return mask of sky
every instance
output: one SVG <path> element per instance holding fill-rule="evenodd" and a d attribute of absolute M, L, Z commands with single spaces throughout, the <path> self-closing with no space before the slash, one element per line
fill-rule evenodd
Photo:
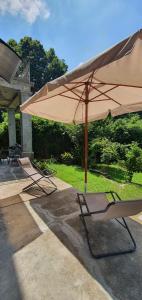
<path fill-rule="evenodd" d="M 142 27 L 142 0 L 60 0 L 0 0 L 0 37 L 5 41 L 12 38 L 18 41 L 25 36 L 30 36 L 34 39 L 40 40 L 45 49 L 54 48 L 59 58 L 63 58 L 67 64 L 70 70 L 81 64 L 87 60 L 99 54 L 133 33 Z"/>

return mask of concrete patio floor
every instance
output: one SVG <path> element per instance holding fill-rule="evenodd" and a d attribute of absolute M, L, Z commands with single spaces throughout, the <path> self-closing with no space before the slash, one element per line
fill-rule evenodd
<path fill-rule="evenodd" d="M 14 162 L 13 164 L 8 164 L 7 160 L 5 158 L 0 165 L 0 182 L 6 182 L 14 180 L 24 179 L 25 177 L 24 173 L 20 167 L 19 166 L 15 166 Z"/>
<path fill-rule="evenodd" d="M 17 300 L 21 299 L 28 300 L 52 299 L 63 300 L 95 300 L 111 299 L 128 300 L 136 300 L 141 299 L 142 279 L 142 256 L 141 252 L 142 246 L 141 222 L 142 216 L 140 215 L 133 220 L 127 219 L 137 243 L 137 250 L 135 253 L 116 257 L 99 260 L 94 260 L 90 255 L 86 241 L 83 228 L 78 217 L 79 212 L 77 204 L 75 200 L 76 196 L 76 191 L 69 185 L 56 178 L 54 179 L 58 187 L 58 191 L 50 196 L 46 196 L 35 190 L 31 190 L 30 193 L 22 193 L 22 188 L 26 186 L 29 179 L 24 178 L 24 175 L 19 168 L 2 165 L 0 169 L 0 245 L 0 299 L 11 300 Z M 129 241 L 124 231 L 116 222 L 110 222 L 102 226 L 98 225 L 94 235 L 94 227 L 89 223 L 93 240 L 94 249 L 98 252 L 98 249 L 105 250 L 109 248 L 129 246 Z M 11 178 L 8 182 L 6 178 Z"/>

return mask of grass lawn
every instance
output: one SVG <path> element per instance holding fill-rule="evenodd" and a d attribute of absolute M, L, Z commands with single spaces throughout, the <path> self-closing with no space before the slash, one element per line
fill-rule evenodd
<path fill-rule="evenodd" d="M 118 193 L 122 199 L 131 199 L 142 198 L 142 173 L 136 173 L 134 174 L 132 183 L 124 183 L 125 171 L 117 166 L 112 166 L 111 171 L 111 179 L 106 178 L 106 177 L 101 175 L 88 172 L 88 191 L 95 192 L 101 192 L 110 191 L 110 190 L 118 192 Z M 49 166 L 57 171 L 57 177 L 72 185 L 75 188 L 81 191 L 85 190 L 84 189 L 84 173 L 82 169 L 78 167 L 74 166 L 69 166 L 62 164 L 50 164 Z"/>

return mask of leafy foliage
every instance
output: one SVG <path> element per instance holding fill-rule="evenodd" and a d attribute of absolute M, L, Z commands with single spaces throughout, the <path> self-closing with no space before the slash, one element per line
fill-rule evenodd
<path fill-rule="evenodd" d="M 71 165 L 73 162 L 73 155 L 69 152 L 63 152 L 65 153 L 61 154 L 61 159 L 62 163 L 66 164 L 67 165 Z"/>
<path fill-rule="evenodd" d="M 6 116 L 3 121 L 3 122 L 0 123 L 0 150 L 6 149 L 7 148 L 8 140 L 8 120 Z"/>
<path fill-rule="evenodd" d="M 132 181 L 133 173 L 142 171 L 142 142 L 141 138 L 142 134 L 142 120 L 140 114 L 132 114 L 124 117 L 113 119 L 110 117 L 105 120 L 92 123 L 89 126 L 89 165 L 91 169 L 96 168 L 96 164 L 101 163 L 102 165 L 115 163 L 120 165 L 122 169 L 127 169 L 127 180 Z M 55 160 L 59 162 L 64 161 L 65 164 L 73 163 L 83 167 L 83 154 L 84 134 L 83 125 L 76 126 L 72 125 L 67 125 L 42 119 L 34 116 L 32 120 L 33 124 L 33 148 L 36 158 L 41 159 Z M 2 113 L 2 121 L 0 124 L 0 149 L 8 147 L 8 122 L 7 113 Z M 16 123 L 18 140 L 16 141 L 20 143 L 20 122 L 19 115 L 16 115 Z M 126 173 L 121 171 L 121 173 Z"/>
<path fill-rule="evenodd" d="M 101 157 L 101 162 L 104 163 L 109 164 L 117 161 L 118 159 L 117 145 L 118 144 L 109 142 L 104 149 L 102 154 Z"/>
<path fill-rule="evenodd" d="M 98 139 L 93 139 L 90 145 L 90 151 L 91 153 L 90 158 L 90 162 L 93 168 L 94 163 L 99 163 L 101 161 L 101 157 L 103 153 L 103 149 L 105 148 L 106 144 L 107 142 L 108 144 L 108 140 L 107 138 L 101 139 L 103 138 L 96 138 Z"/>
<path fill-rule="evenodd" d="M 130 147 L 130 148 L 126 154 L 126 165 L 128 172 L 128 180 L 131 181 L 133 176 L 134 171 L 135 172 L 139 172 L 142 171 L 142 150 L 138 145 L 137 143 L 132 143 Z"/>
<path fill-rule="evenodd" d="M 46 120 L 41 118 L 33 117 L 33 149 L 35 153 L 35 157 L 42 158 L 47 158 L 54 157 L 58 160 L 60 160 L 61 154 L 65 152 L 70 152 L 72 147 L 72 143 L 70 137 L 67 132 L 66 128 L 63 124 Z"/>
<path fill-rule="evenodd" d="M 118 162 L 119 160 L 123 160 L 125 157 L 125 153 L 127 148 L 126 146 L 116 142 L 112 142 L 112 141 L 106 138 L 99 138 L 92 140 L 92 142 L 90 144 L 90 166 L 93 167 L 94 167 L 96 163 L 102 163 L 109 164 L 114 162 Z"/>

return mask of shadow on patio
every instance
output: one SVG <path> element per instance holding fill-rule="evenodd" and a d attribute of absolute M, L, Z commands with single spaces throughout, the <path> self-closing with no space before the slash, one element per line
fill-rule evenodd
<path fill-rule="evenodd" d="M 114 299 L 125 300 L 134 300 L 141 299 L 142 277 L 142 273 L 141 269 L 142 263 L 142 253 L 141 255 L 142 244 L 141 225 L 129 218 L 127 221 L 136 240 L 137 245 L 137 249 L 135 253 L 98 260 L 94 260 L 91 256 L 86 242 L 84 230 L 79 218 L 79 210 L 78 205 L 75 200 L 76 198 L 76 190 L 69 188 L 68 189 L 54 193 L 49 197 L 44 197 L 44 196 L 31 200 L 31 205 L 44 221 L 60 240 L 79 260 L 93 277 L 98 280 Z M 129 239 L 124 229 L 115 221 L 105 222 L 94 226 L 91 221 L 88 224 L 91 231 L 94 250 L 99 251 L 111 249 L 123 249 L 129 247 Z"/>
<path fill-rule="evenodd" d="M 38 237 L 41 233 L 38 227 L 34 221 L 20 197 L 20 195 L 16 195 L 4 199 L 0 199 L 0 258 L 0 299 L 11 300 L 19 300 L 23 299 L 23 297 L 19 281 L 15 263 L 13 255 L 20 249 L 25 246 Z"/>
<path fill-rule="evenodd" d="M 9 181 L 22 179 L 26 178 L 25 174 L 24 173 L 21 168 L 21 167 L 14 163 L 8 164 L 7 160 L 6 159 L 1 162 L 3 163 L 0 163 L 0 182 L 5 182 Z"/>

